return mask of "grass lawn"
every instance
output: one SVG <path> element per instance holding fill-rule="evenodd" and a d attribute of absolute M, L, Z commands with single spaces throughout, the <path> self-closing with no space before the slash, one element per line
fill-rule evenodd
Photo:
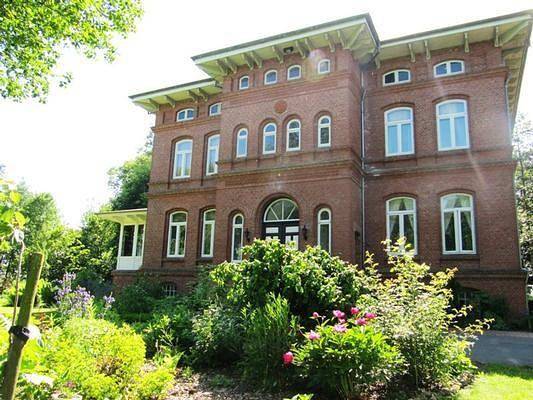
<path fill-rule="evenodd" d="M 461 390 L 453 399 L 457 400 L 520 400 L 533 398 L 533 368 L 523 367 L 514 367 L 494 364 L 481 367 L 478 375 L 473 384 Z"/>

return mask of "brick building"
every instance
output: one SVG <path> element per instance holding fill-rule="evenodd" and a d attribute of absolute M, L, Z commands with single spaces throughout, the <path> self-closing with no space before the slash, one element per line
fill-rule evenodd
<path fill-rule="evenodd" d="M 299 248 L 318 244 L 349 262 L 360 263 L 365 250 L 373 251 L 381 262 L 385 257 L 380 241 L 405 236 L 414 247 L 418 258 L 435 268 L 458 266 L 458 281 L 466 287 L 505 297 L 514 315 L 526 313 L 525 276 L 520 265 L 513 181 L 515 163 L 512 158 L 511 137 L 531 28 L 533 13 L 529 11 L 383 41 L 379 39 L 369 15 L 360 15 L 195 56 L 193 60 L 210 78 L 131 96 L 132 102 L 155 114 L 153 157 L 147 209 L 102 213 L 103 217 L 121 223 L 120 252 L 114 277 L 116 284 L 127 284 L 141 271 L 157 274 L 170 294 L 194 278 L 199 264 L 240 260 L 240 248 L 255 238 L 275 238 Z"/>

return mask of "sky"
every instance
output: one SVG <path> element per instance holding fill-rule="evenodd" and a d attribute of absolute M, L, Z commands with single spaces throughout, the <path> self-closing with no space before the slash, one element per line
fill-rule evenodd
<path fill-rule="evenodd" d="M 135 32 L 126 39 L 117 40 L 118 56 L 112 64 L 102 60 L 87 60 L 73 51 L 66 49 L 60 61 L 60 68 L 73 73 L 73 82 L 66 88 L 53 87 L 45 105 L 31 100 L 18 103 L 0 99 L 0 165 L 5 165 L 7 178 L 24 182 L 35 192 L 50 192 L 55 198 L 64 222 L 72 226 L 78 226 L 85 211 L 98 209 L 112 194 L 108 186 L 108 170 L 134 157 L 143 145 L 153 123 L 153 116 L 130 102 L 128 95 L 204 78 L 205 74 L 193 64 L 191 56 L 248 41 L 345 17 L 369 12 L 381 40 L 533 8 L 532 0 L 515 0 L 504 2 L 469 0 L 448 0 L 437 7 L 436 1 L 328 0 L 271 0 L 264 2 L 228 0 L 222 1 L 194 1 L 144 0 L 145 13 Z M 522 84 L 519 110 L 533 116 L 533 55 L 530 50 Z"/>

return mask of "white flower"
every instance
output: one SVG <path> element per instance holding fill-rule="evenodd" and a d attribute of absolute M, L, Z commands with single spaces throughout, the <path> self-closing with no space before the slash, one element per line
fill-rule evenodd
<path fill-rule="evenodd" d="M 44 384 L 50 387 L 53 387 L 54 380 L 50 377 L 34 373 L 30 373 L 32 374 L 24 374 L 22 375 L 25 380 L 34 385 L 39 386 L 43 384 Z"/>

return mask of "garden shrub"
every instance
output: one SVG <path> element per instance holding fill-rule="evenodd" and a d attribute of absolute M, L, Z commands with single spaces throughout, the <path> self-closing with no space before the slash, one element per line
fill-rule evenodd
<path fill-rule="evenodd" d="M 250 383 L 271 389 L 278 389 L 286 385 L 291 379 L 292 371 L 283 367 L 282 356 L 291 346 L 295 342 L 298 322 L 296 316 L 291 316 L 287 299 L 270 294 L 264 307 L 254 309 L 243 315 L 246 323 L 243 341 L 243 351 L 241 365 L 244 379 Z"/>
<path fill-rule="evenodd" d="M 36 296 L 34 306 L 49 305 L 53 304 L 53 285 L 49 282 L 45 280 L 41 279 L 38 283 L 38 287 Z M 4 306 L 15 306 L 16 289 L 16 285 L 14 281 L 4 292 L 2 295 L 3 299 Z M 20 306 L 20 304 L 25 287 L 26 281 L 22 279 L 19 283 L 19 291 L 18 289 L 19 297 L 18 301 Z"/>
<path fill-rule="evenodd" d="M 229 299 L 230 303 L 240 308 L 247 306 L 254 308 L 265 306 L 270 294 L 280 295 L 286 298 L 293 314 L 303 316 L 313 311 L 323 311 L 352 304 L 366 287 L 364 283 L 365 275 L 357 267 L 350 265 L 318 248 L 309 247 L 303 252 L 292 249 L 275 240 L 271 241 L 254 240 L 253 244 L 243 249 L 246 258 L 239 264 L 223 263 L 213 268 L 209 276 L 215 286 L 216 296 Z"/>
<path fill-rule="evenodd" d="M 356 399 L 360 397 L 378 384 L 383 385 L 389 382 L 398 372 L 403 363 L 402 359 L 397 349 L 387 343 L 386 338 L 371 326 L 375 315 L 361 312 L 353 307 L 352 315 L 348 319 L 342 311 L 336 310 L 334 319 L 326 319 L 315 314 L 314 320 L 321 321 L 312 331 L 305 334 L 305 339 L 302 345 L 296 347 L 294 361 L 300 373 L 312 387 L 321 389 L 332 395 L 336 392 L 342 399 Z"/>
<path fill-rule="evenodd" d="M 201 366 L 218 366 L 228 364 L 238 359 L 240 355 L 242 347 L 242 342 L 243 328 L 240 316 L 219 304 L 213 303 L 207 308 L 193 319 L 192 333 L 194 337 L 194 345 L 192 348 L 192 359 L 195 364 Z"/>
<path fill-rule="evenodd" d="M 154 309 L 158 299 L 163 298 L 163 292 L 161 284 L 155 282 L 148 277 L 139 277 L 136 282 L 123 288 L 117 293 L 114 308 L 124 320 L 130 322 L 142 319 L 149 319 L 151 313 Z"/>
<path fill-rule="evenodd" d="M 449 284 L 454 274 L 453 270 L 430 273 L 427 264 L 419 264 L 414 261 L 412 252 L 405 252 L 398 256 L 390 256 L 388 261 L 392 277 L 388 279 L 378 279 L 372 294 L 362 296 L 359 304 L 375 312 L 378 316 L 375 322 L 375 328 L 384 334 L 394 346 L 398 348 L 406 362 L 406 368 L 402 378 L 414 387 L 437 388 L 446 388 L 458 381 L 462 375 L 472 371 L 473 366 L 466 354 L 473 333 L 481 331 L 483 325 L 480 321 L 461 330 L 456 324 L 457 318 L 465 314 L 467 309 L 456 310 L 451 308 L 453 297 Z M 367 273 L 377 276 L 376 266 L 369 256 L 365 269 Z M 394 246 L 392 250 L 398 254 L 401 246 Z"/>
<path fill-rule="evenodd" d="M 177 363 L 179 360 L 179 356 L 171 356 L 167 354 L 156 359 L 156 363 L 150 368 L 144 368 L 138 376 L 137 376 L 132 398 L 136 400 L 163 400 L 168 392 L 173 386 L 175 374 L 174 373 Z"/>
<path fill-rule="evenodd" d="M 122 393 L 130 391 L 135 385 L 135 380 L 144 363 L 145 348 L 142 338 L 136 334 L 128 326 L 118 327 L 106 320 L 73 318 L 66 321 L 63 327 L 57 327 L 49 334 L 44 362 L 46 368 L 53 372 L 61 389 L 66 391 L 72 386 L 74 391 L 89 399 L 119 399 Z"/>

